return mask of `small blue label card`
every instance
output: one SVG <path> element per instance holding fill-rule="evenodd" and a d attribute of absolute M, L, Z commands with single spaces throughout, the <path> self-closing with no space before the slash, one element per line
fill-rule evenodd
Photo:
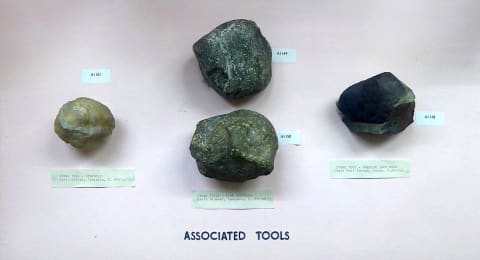
<path fill-rule="evenodd" d="M 107 83 L 111 83 L 111 71 L 108 69 L 83 69 L 82 72 L 81 76 L 82 80 L 82 83 L 87 84 L 96 84 Z"/>
<path fill-rule="evenodd" d="M 279 63 L 295 63 L 297 59 L 297 53 L 296 49 L 282 48 L 272 48 L 272 62 Z"/>
<path fill-rule="evenodd" d="M 438 112 L 420 111 L 416 111 L 415 114 L 415 121 L 416 125 L 425 126 L 443 126 L 445 123 L 445 114 L 442 112 Z"/>
<path fill-rule="evenodd" d="M 301 145 L 301 136 L 300 131 L 292 130 L 288 131 L 277 131 L 277 135 L 279 144 L 282 145 L 294 145 L 298 146 Z"/>

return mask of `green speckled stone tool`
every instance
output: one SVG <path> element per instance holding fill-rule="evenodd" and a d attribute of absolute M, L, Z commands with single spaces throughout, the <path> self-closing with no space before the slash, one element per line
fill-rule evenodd
<path fill-rule="evenodd" d="M 241 182 L 256 178 L 262 175 L 267 175 L 271 173 L 274 167 L 274 160 L 278 145 L 277 135 L 274 128 L 268 119 L 262 115 L 256 112 L 248 110 L 238 110 L 228 114 L 216 116 L 200 121 L 197 125 L 190 147 L 191 155 L 196 159 L 198 168 L 201 174 L 207 177 L 214 178 L 220 180 L 234 182 Z"/>
<path fill-rule="evenodd" d="M 271 62 L 272 64 L 272 51 L 269 43 L 261 33 L 255 22 L 241 19 L 227 22 L 222 24 L 196 42 L 192 47 L 198 61 L 202 75 L 208 84 L 220 94 L 228 99 L 239 99 L 259 92 L 266 88 L 271 79 L 272 73 Z"/>

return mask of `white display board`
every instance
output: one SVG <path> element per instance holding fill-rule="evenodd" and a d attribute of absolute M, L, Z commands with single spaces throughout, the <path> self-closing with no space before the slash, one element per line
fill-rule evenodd
<path fill-rule="evenodd" d="M 26 1 L 2 0 L 0 7 L 0 259 L 480 259 L 480 173 L 476 165 L 480 150 L 480 41 L 479 24 L 480 2 L 476 0 L 440 1 L 427 0 L 407 1 L 258 1 Z M 240 184 L 220 182 L 200 176 L 188 149 L 197 121 L 241 108 L 255 110 L 268 117 L 277 130 L 298 130 L 301 134 L 302 146 L 280 146 L 273 174 Z M 238 18 L 255 20 L 272 47 L 296 49 L 296 63 L 273 63 L 273 79 L 266 90 L 243 102 L 231 104 L 204 83 L 192 50 L 192 44 L 220 23 Z M 335 102 L 343 90 L 354 83 L 389 70 L 416 92 L 416 111 L 436 111 L 445 113 L 445 124 L 441 126 L 412 125 L 400 134 L 384 139 L 362 137 L 349 132 L 337 114 Z M 107 105 L 115 115 L 117 127 L 104 146 L 92 153 L 81 153 L 60 140 L 53 131 L 53 121 L 62 104 L 79 96 L 91 97 Z M 136 184 L 135 188 L 52 188 L 50 172 L 57 168 L 135 168 Z M 406 159 L 411 161 L 411 177 L 398 179 L 330 179 L 328 162 L 339 159 Z M 192 191 L 247 191 L 272 190 L 275 209 L 239 210 L 205 210 L 192 208 Z M 240 241 L 184 241 L 185 231 L 243 231 L 247 237 Z M 111 83 L 83 84 L 81 76 L 83 69 L 110 69 Z M 256 231 L 288 232 L 289 240 L 257 240 Z"/>

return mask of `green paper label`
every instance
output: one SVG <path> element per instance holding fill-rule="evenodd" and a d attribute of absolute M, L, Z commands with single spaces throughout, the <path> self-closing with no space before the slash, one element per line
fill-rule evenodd
<path fill-rule="evenodd" d="M 51 177 L 52 187 L 59 188 L 96 188 L 101 187 L 105 188 L 110 187 L 135 187 L 135 169 L 56 169 L 51 171 Z"/>
<path fill-rule="evenodd" d="M 198 209 L 274 209 L 273 196 L 273 192 L 269 190 L 265 190 L 263 191 L 237 192 L 215 191 L 194 191 L 192 194 L 192 207 Z"/>
<path fill-rule="evenodd" d="M 364 179 L 375 178 L 408 178 L 410 175 L 411 164 L 409 160 L 332 160 L 330 163 L 330 178 L 339 179 L 366 178 Z"/>

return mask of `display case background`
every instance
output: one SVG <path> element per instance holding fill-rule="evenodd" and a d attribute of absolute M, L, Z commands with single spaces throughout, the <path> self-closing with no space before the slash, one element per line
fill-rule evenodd
<path fill-rule="evenodd" d="M 480 137 L 480 88 L 480 35 L 479 24 L 480 2 L 476 0 L 355 1 L 35 1 L 1 0 L 0 9 L 0 259 L 478 259 L 480 255 L 480 171 L 478 165 Z M 302 146 L 280 146 L 273 174 L 240 185 L 217 182 L 200 175 L 187 149 L 196 124 L 201 119 L 242 108 L 255 110 L 267 116 L 278 130 L 299 130 L 302 134 Z M 204 83 L 192 52 L 192 44 L 220 23 L 237 18 L 254 19 L 273 48 L 297 48 L 298 60 L 293 64 L 273 64 L 273 79 L 265 91 L 244 102 L 232 104 L 223 99 Z M 336 113 L 335 101 L 346 87 L 383 71 L 391 71 L 416 92 L 418 111 L 441 111 L 447 115 L 444 127 L 423 127 L 412 125 L 403 132 L 387 139 L 363 138 L 348 131 Z M 109 106 L 116 118 L 117 128 L 104 146 L 91 154 L 82 154 L 60 140 L 53 132 L 53 120 L 62 104 L 79 96 L 91 97 Z M 136 168 L 136 188 L 82 189 L 51 188 L 50 171 L 54 168 L 118 168 Z M 412 175 L 409 179 L 335 180 L 328 178 L 328 162 L 333 159 L 408 159 L 412 161 Z M 196 190 L 240 191 L 270 189 L 275 193 L 275 210 L 199 210 L 191 208 L 191 191 Z M 244 241 L 183 241 L 184 231 L 218 231 L 243 230 L 249 237 Z M 81 69 L 107 68 L 112 70 L 112 84 L 86 85 L 80 81 Z M 290 231 L 290 241 L 257 241 L 253 233 L 258 230 Z"/>

